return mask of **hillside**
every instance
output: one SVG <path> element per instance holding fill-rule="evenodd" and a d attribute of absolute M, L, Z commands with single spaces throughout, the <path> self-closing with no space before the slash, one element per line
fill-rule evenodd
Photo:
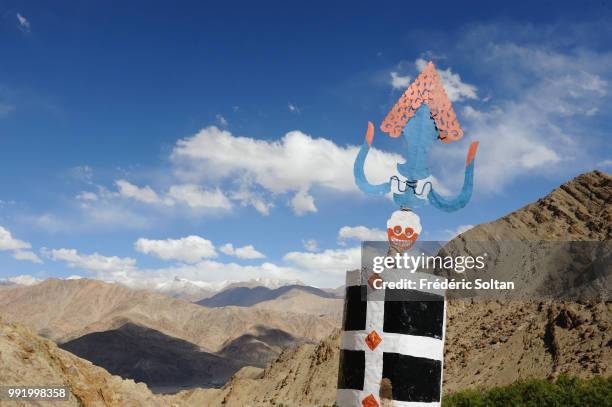
<path fill-rule="evenodd" d="M 255 377 L 246 375 L 237 375 L 220 390 L 210 389 L 205 391 L 198 389 L 184 391 L 167 399 L 171 401 L 210 407 L 223 406 L 227 407 L 284 405 L 289 406 L 321 406 L 325 404 L 332 404 L 335 399 L 339 352 L 339 344 L 340 332 L 336 332 L 316 345 L 308 344 L 286 350 L 266 369 L 258 373 Z"/>
<path fill-rule="evenodd" d="M 562 241 L 603 241 L 612 239 L 612 175 L 598 171 L 593 171 L 581 175 L 565 183 L 544 197 L 495 221 L 479 225 L 456 237 L 453 241 L 504 241 L 521 240 L 530 241 L 539 240 Z"/>
<path fill-rule="evenodd" d="M 189 342 L 168 336 L 151 329 L 128 323 L 116 329 L 102 332 L 94 332 L 59 345 L 63 349 L 106 369 L 112 374 L 146 383 L 155 392 L 175 392 L 179 389 L 198 387 L 220 387 L 237 371 L 248 363 L 236 361 L 233 354 L 223 356 L 201 351 L 197 346 Z M 280 352 L 278 351 L 266 358 L 266 363 Z"/>
<path fill-rule="evenodd" d="M 273 289 L 264 286 L 250 287 L 235 287 L 224 290 L 217 294 L 201 300 L 195 303 L 203 306 L 210 307 L 217 307 L 234 306 L 249 307 L 265 301 L 271 301 L 291 291 L 300 291 L 324 298 L 335 298 L 334 295 L 317 288 L 301 285 L 288 285 Z"/>
<path fill-rule="evenodd" d="M 50 383 L 69 386 L 72 391 L 71 400 L 51 403 L 55 406 L 61 407 L 100 406 L 143 406 L 178 407 L 180 404 L 171 404 L 152 394 L 145 384 L 137 384 L 133 381 L 110 375 L 107 371 L 58 348 L 53 342 L 40 337 L 30 329 L 18 324 L 10 324 L 0 319 L 0 382 L 4 385 L 40 385 L 44 383 Z M 2 401 L 1 406 L 46 406 L 49 402 L 14 402 Z"/>
<path fill-rule="evenodd" d="M 612 363 L 612 302 L 498 301 L 452 300 L 448 305 L 444 369 L 444 392 L 448 394 L 476 386 L 487 388 L 507 385 L 524 378 L 555 378 L 564 373 L 584 378 L 610 375 Z M 0 299 L 0 310 L 13 310 L 17 318 L 21 315 L 41 327 L 48 325 L 48 334 L 69 337 L 79 323 L 91 329 L 98 318 L 109 326 L 129 318 L 150 323 L 148 327 L 166 334 L 170 327 L 194 343 L 197 335 L 206 335 L 206 330 L 194 320 L 201 318 L 213 329 L 228 327 L 224 340 L 221 333 L 211 336 L 215 351 L 236 355 L 239 349 L 253 349 L 254 360 L 272 349 L 296 338 L 307 338 L 307 328 L 318 329 L 317 322 L 329 321 L 326 330 L 339 323 L 328 314 L 310 320 L 298 319 L 302 325 L 287 330 L 296 314 L 277 311 L 273 301 L 308 303 L 304 292 L 289 292 L 267 304 L 265 300 L 250 308 L 240 307 L 209 308 L 131 290 L 112 292 L 121 288 L 103 283 L 82 282 L 80 288 L 51 281 L 25 289 L 21 287 L 5 288 Z M 156 399 L 147 389 L 136 396 L 152 398 L 143 405 L 155 405 L 152 400 L 186 406 L 229 407 L 249 405 L 264 406 L 283 403 L 287 405 L 320 405 L 333 403 L 338 366 L 339 335 L 337 331 L 317 344 L 304 344 L 284 350 L 266 369 L 243 368 L 221 389 L 193 389 Z M 452 240 L 446 250 L 482 239 L 491 241 L 565 239 L 568 235 L 575 241 L 610 240 L 611 201 L 612 191 L 610 175 L 595 171 L 579 176 L 538 201 L 493 222 L 478 226 Z M 20 356 L 3 363 L 2 373 L 17 381 L 30 362 Z M 66 371 L 64 367 L 49 364 L 49 352 L 36 348 L 32 353 L 45 359 L 39 372 L 50 377 Z M 108 379 L 117 389 L 117 397 L 129 397 L 123 394 L 135 385 L 129 381 Z M 46 349 L 53 349 L 53 344 L 28 333 L 19 346 L 26 346 L 29 341 L 48 344 Z M 43 301 L 37 298 L 46 294 L 30 290 L 48 283 L 53 293 Z M 89 374 L 100 375 L 103 370 L 87 364 L 80 380 Z M 13 340 L 14 335 L 0 335 L 0 347 Z M 85 310 L 75 315 L 76 323 L 67 318 L 79 305 Z M 58 303 L 55 313 L 38 314 L 51 307 L 54 301 Z M 322 300 L 336 301 L 328 305 L 342 303 L 338 300 L 314 296 Z M 183 328 L 193 320 L 194 332 Z M 28 330 L 12 327 L 21 335 Z M 178 320 L 174 329 L 173 311 Z M 167 327 L 165 332 L 152 326 Z M 109 383 L 105 391 L 114 391 Z M 263 323 L 264 318 L 278 318 Z M 97 379 L 87 379 L 86 386 Z M 2 358 L 11 353 L 0 352 Z M 99 312 L 92 317 L 87 312 Z M 553 272 L 542 268 L 541 273 Z"/>
<path fill-rule="evenodd" d="M 289 345 L 319 341 L 339 324 L 340 312 L 321 315 L 293 312 L 282 309 L 249 308 L 241 307 L 207 308 L 192 303 L 150 292 L 132 290 L 122 286 L 98 281 L 82 279 L 78 280 L 48 280 L 33 286 L 13 286 L 3 289 L 0 298 L 0 313 L 9 321 L 23 323 L 69 350 L 123 377 L 144 381 L 157 391 L 172 392 L 180 388 L 201 387 L 220 387 L 237 370 L 246 365 L 264 367 Z"/>
<path fill-rule="evenodd" d="M 155 330 L 170 336 L 188 341 L 197 345 L 207 352 L 218 352 L 225 343 L 246 333 L 257 326 L 279 329 L 297 338 L 320 340 L 337 326 L 338 320 L 310 315 L 256 308 L 228 307 L 214 309 L 203 307 L 181 300 L 142 290 L 132 290 L 120 285 L 85 279 L 77 280 L 61 280 L 51 279 L 32 286 L 17 286 L 4 290 L 0 300 L 0 312 L 7 320 L 19 322 L 30 326 L 43 336 L 60 343 L 66 342 L 92 332 L 106 331 L 118 328 L 128 322 Z"/>
<path fill-rule="evenodd" d="M 525 378 L 553 378 L 565 373 L 581 377 L 606 376 L 611 374 L 612 358 L 612 303 L 593 302 L 581 304 L 570 302 L 532 301 L 525 302 L 454 300 L 448 305 L 444 369 L 444 390 L 446 394 L 477 386 L 487 388 L 506 385 Z M 530 239 L 556 239 L 565 237 L 562 231 L 570 231 L 573 240 L 610 240 L 611 176 L 600 172 L 592 172 L 578 177 L 560 187 L 544 198 L 493 222 L 478 226 L 449 242 L 451 246 L 458 243 L 486 239 L 496 241 Z M 235 378 L 221 389 L 201 393 L 197 390 L 180 393 L 187 400 L 200 400 L 210 406 L 239 406 L 252 395 L 255 406 L 264 406 L 273 401 L 308 405 L 333 403 L 338 364 L 339 335 L 326 339 L 317 346 L 309 345 L 286 351 L 258 378 Z M 332 388 L 322 386 L 320 391 L 313 391 L 311 378 L 332 384 Z"/>
<path fill-rule="evenodd" d="M 339 298 L 327 298 L 301 290 L 291 290 L 274 299 L 260 302 L 253 306 L 255 308 L 282 311 L 305 313 L 322 317 L 327 316 L 336 319 L 340 321 L 343 304 L 343 299 Z"/>

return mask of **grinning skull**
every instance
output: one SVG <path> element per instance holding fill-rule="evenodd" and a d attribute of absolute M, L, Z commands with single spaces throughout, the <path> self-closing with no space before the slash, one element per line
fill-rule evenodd
<path fill-rule="evenodd" d="M 394 211 L 391 217 L 387 222 L 387 229 L 389 244 L 395 249 L 402 252 L 410 249 L 418 238 L 422 230 L 419 217 L 413 212 L 404 210 Z"/>

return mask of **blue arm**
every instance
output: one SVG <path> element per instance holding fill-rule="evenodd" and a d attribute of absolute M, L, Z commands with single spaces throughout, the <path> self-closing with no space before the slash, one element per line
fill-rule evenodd
<path fill-rule="evenodd" d="M 369 183 L 366 178 L 364 171 L 365 160 L 370 149 L 370 145 L 366 142 L 364 142 L 359 152 L 354 164 L 354 175 L 355 181 L 359 189 L 367 194 L 376 195 L 383 195 L 391 191 L 391 182 L 374 185 Z"/>
<path fill-rule="evenodd" d="M 461 191 L 457 197 L 453 199 L 447 199 L 442 197 L 432 189 L 428 195 L 429 202 L 435 207 L 447 212 L 452 212 L 462 208 L 467 204 L 471 197 L 473 188 L 474 164 L 475 160 L 474 159 L 478 145 L 478 141 L 471 144 L 466 161 L 466 167 L 463 186 Z"/>

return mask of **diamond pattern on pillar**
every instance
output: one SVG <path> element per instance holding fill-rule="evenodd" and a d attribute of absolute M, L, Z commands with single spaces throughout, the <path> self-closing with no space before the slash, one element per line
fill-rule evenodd
<path fill-rule="evenodd" d="M 371 393 L 370 395 L 363 399 L 361 404 L 362 404 L 363 407 L 379 407 L 379 404 L 376 399 Z"/>
<path fill-rule="evenodd" d="M 379 336 L 375 330 L 374 330 L 369 333 L 365 339 L 365 341 L 367 345 L 372 351 L 382 342 L 382 338 Z"/>

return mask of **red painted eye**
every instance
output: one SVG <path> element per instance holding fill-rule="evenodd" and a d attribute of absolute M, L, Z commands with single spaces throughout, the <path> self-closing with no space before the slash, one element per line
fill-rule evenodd
<path fill-rule="evenodd" d="M 402 230 L 401 226 L 397 225 L 399 226 L 395 226 L 394 228 L 394 232 L 395 234 L 399 234 L 403 231 Z"/>
<path fill-rule="evenodd" d="M 405 231 L 405 234 L 408 236 L 412 235 L 414 232 L 414 231 L 411 227 L 407 227 Z"/>

